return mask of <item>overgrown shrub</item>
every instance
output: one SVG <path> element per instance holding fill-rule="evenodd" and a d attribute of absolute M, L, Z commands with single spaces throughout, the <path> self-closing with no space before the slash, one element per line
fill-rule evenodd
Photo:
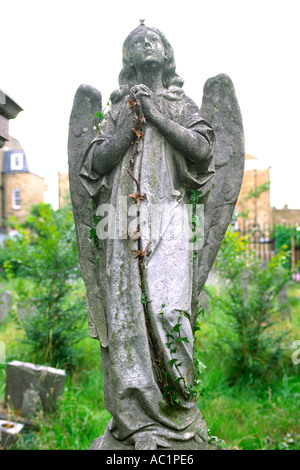
<path fill-rule="evenodd" d="M 241 381 L 253 382 L 257 380 L 266 382 L 277 373 L 281 366 L 281 359 L 283 354 L 282 341 L 288 332 L 275 333 L 273 327 L 276 316 L 281 307 L 277 303 L 278 293 L 290 278 L 291 274 L 286 267 L 287 254 L 284 250 L 279 252 L 264 266 L 247 247 L 248 240 L 229 229 L 222 243 L 217 258 L 215 266 L 217 270 L 223 287 L 219 294 L 210 289 L 205 289 L 210 296 L 214 305 L 219 309 L 221 317 L 218 332 L 218 344 L 224 355 L 226 372 L 231 384 Z"/>
<path fill-rule="evenodd" d="M 300 232 L 296 226 L 285 226 L 278 224 L 274 226 L 272 236 L 275 240 L 275 252 L 279 252 L 283 250 L 287 251 L 287 256 L 286 267 L 291 267 L 291 256 L 290 252 L 291 248 L 291 241 L 293 237 L 295 245 L 300 245 Z"/>
<path fill-rule="evenodd" d="M 8 277 L 18 277 L 20 285 L 23 277 L 33 280 L 31 292 L 25 292 L 19 291 L 18 316 L 26 334 L 25 339 L 32 351 L 33 357 L 36 362 L 49 364 L 55 367 L 65 367 L 70 373 L 76 364 L 74 345 L 86 335 L 83 325 L 85 321 L 85 310 L 84 289 L 74 289 L 76 281 L 80 274 L 74 223 L 71 208 L 67 206 L 54 212 L 50 205 L 42 204 L 34 206 L 24 225 L 16 224 L 14 228 L 18 231 L 18 236 L 5 241 L 5 245 L 9 250 L 11 258 L 4 263 L 5 272 Z"/>

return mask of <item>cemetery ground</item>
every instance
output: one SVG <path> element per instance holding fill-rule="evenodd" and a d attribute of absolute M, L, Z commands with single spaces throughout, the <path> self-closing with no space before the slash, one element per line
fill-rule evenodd
<path fill-rule="evenodd" d="M 292 357 L 296 350 L 291 348 L 293 342 L 300 339 L 300 285 L 290 280 L 287 289 L 291 314 L 283 317 L 279 314 L 272 328 L 280 332 L 288 331 L 289 335 L 282 342 L 284 361 L 279 373 L 267 384 L 259 380 L 229 384 L 225 375 L 226 357 L 214 324 L 222 324 L 222 312 L 210 305 L 207 313 L 199 319 L 201 329 L 196 332 L 196 352 L 200 360 L 206 367 L 201 375 L 205 389 L 198 401 L 198 405 L 207 422 L 211 435 L 216 435 L 225 440 L 228 449 L 244 450 L 265 449 L 287 450 L 300 449 L 300 364 L 293 364 Z M 93 439 L 102 435 L 110 418 L 109 412 L 104 408 L 103 389 L 101 369 L 100 347 L 98 341 L 89 338 L 86 323 L 82 328 L 85 333 L 84 338 L 74 346 L 76 357 L 72 374 L 68 374 L 62 396 L 59 401 L 57 412 L 43 415 L 40 411 L 31 421 L 31 425 L 24 428 L 15 449 L 49 450 L 65 449 L 70 450 L 89 449 Z M 0 365 L 0 408 L 4 408 L 7 363 L 13 360 L 33 362 L 32 350 L 23 342 L 24 331 L 19 320 L 17 305 L 18 294 L 21 284 L 28 289 L 27 280 L 19 281 L 2 279 L 1 283 L 4 290 L 10 290 L 13 295 L 13 304 L 6 320 L 0 327 L 0 339 L 5 345 L 5 362 Z M 84 304 L 84 288 L 81 279 L 74 282 L 74 288 Z M 13 422 L 18 420 L 19 411 L 10 409 L 10 418 Z M 299 352 L 293 357 L 300 358 Z"/>

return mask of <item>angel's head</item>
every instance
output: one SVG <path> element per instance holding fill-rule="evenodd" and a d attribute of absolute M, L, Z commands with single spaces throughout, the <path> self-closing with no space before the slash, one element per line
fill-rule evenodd
<path fill-rule="evenodd" d="M 136 67 L 141 57 L 138 53 L 138 44 L 144 41 L 151 42 L 151 41 L 155 42 L 156 46 L 151 48 L 156 57 L 156 60 L 161 61 L 162 69 L 162 80 L 165 87 L 169 88 L 172 84 L 178 87 L 182 87 L 183 81 L 177 74 L 173 51 L 172 47 L 162 32 L 155 28 L 151 27 L 146 27 L 141 20 L 141 24 L 131 32 L 125 40 L 123 46 L 123 66 L 119 76 L 119 83 L 121 91 L 120 90 L 113 93 L 111 97 L 112 101 L 117 101 L 134 85 L 138 84 Z M 147 55 L 143 58 L 147 61 Z M 149 61 L 152 58 L 148 57 Z"/>

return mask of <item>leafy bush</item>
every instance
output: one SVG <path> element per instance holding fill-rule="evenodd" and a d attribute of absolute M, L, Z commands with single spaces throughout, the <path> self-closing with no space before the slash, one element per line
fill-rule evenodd
<path fill-rule="evenodd" d="M 287 259 L 286 266 L 290 268 L 291 262 L 291 256 L 289 252 L 291 249 L 291 240 L 293 237 L 296 245 L 300 245 L 300 231 L 298 231 L 296 226 L 291 226 L 275 225 L 272 236 L 275 240 L 275 252 L 279 252 L 284 249 L 287 253 Z"/>
<path fill-rule="evenodd" d="M 221 316 L 224 320 L 221 325 L 222 333 L 218 335 L 219 345 L 226 359 L 225 366 L 231 384 L 241 380 L 249 382 L 262 381 L 267 381 L 279 370 L 283 353 L 282 342 L 287 332 L 274 333 L 273 327 L 276 314 L 280 309 L 277 300 L 278 293 L 290 278 L 291 272 L 285 267 L 287 256 L 286 252 L 280 251 L 264 266 L 247 247 L 247 239 L 234 232 L 229 230 L 222 243 L 215 265 L 220 277 L 223 287 L 220 294 L 214 293 L 212 289 L 205 289 L 211 298 L 214 305 L 218 307 Z"/>
<path fill-rule="evenodd" d="M 85 318 L 85 310 L 84 289 L 74 289 L 74 284 L 80 273 L 73 216 L 69 205 L 54 212 L 50 205 L 40 203 L 34 206 L 24 225 L 16 224 L 15 228 L 18 232 L 18 236 L 5 241 L 5 247 L 9 248 L 11 258 L 5 262 L 4 266 L 7 276 L 11 278 L 16 277 L 19 283 L 25 277 L 33 281 L 31 292 L 19 292 L 18 313 L 19 319 L 26 333 L 25 340 L 31 348 L 35 361 L 49 364 L 55 367 L 64 367 L 71 372 L 76 364 L 76 359 L 73 346 L 85 336 L 86 332 L 82 328 Z"/>

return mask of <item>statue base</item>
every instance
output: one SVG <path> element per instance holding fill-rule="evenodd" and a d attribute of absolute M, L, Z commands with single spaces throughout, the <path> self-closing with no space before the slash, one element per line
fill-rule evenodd
<path fill-rule="evenodd" d="M 168 441 L 171 447 L 163 447 L 158 445 L 156 449 L 146 448 L 142 450 L 158 450 L 171 451 L 176 450 L 180 451 L 217 450 L 226 450 L 224 446 L 224 440 L 222 443 L 222 447 L 220 447 L 219 440 L 216 436 L 211 436 L 208 442 L 197 442 L 194 438 L 186 441 L 174 441 L 176 440 Z M 97 438 L 93 440 L 90 450 L 107 450 L 122 451 L 135 450 L 134 444 L 130 445 L 127 445 L 121 441 L 118 441 L 106 428 L 104 435 Z"/>

